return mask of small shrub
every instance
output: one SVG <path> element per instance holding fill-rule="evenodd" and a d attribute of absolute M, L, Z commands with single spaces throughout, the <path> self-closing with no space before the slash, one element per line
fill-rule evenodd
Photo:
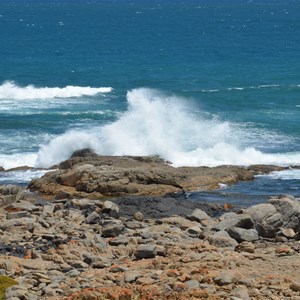
<path fill-rule="evenodd" d="M 7 276 L 1 276 L 0 274 L 0 300 L 5 300 L 5 291 L 8 287 L 19 284 L 15 280 Z"/>

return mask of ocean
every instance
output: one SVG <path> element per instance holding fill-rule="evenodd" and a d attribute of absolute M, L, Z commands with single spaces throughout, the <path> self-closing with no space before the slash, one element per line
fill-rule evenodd
<path fill-rule="evenodd" d="M 300 0 L 188 0 L 14 0 L 1 0 L 0 8 L 0 165 L 6 169 L 27 165 L 33 167 L 48 168 L 69 157 L 75 150 L 88 147 L 103 155 L 158 155 L 178 166 L 199 166 L 269 164 L 291 166 L 300 164 Z M 225 187 L 205 197 L 216 200 L 250 197 L 250 202 L 265 201 L 270 195 L 284 193 L 300 196 L 300 170 L 291 170 L 259 177 L 254 182 Z M 27 184 L 30 179 L 42 175 L 43 171 L 19 171 L 10 173 L 0 172 L 0 184 Z"/>

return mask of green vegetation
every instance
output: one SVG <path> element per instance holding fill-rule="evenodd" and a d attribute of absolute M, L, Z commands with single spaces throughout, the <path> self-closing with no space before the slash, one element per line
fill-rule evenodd
<path fill-rule="evenodd" d="M 0 300 L 5 300 L 5 291 L 8 287 L 19 284 L 15 280 L 7 276 L 1 276 L 0 274 Z"/>

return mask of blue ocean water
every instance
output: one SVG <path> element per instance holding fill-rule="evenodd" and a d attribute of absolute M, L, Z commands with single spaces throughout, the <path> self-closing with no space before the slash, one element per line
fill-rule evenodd
<path fill-rule="evenodd" d="M 140 155 L 157 154 L 172 162 L 175 166 L 188 165 L 219 165 L 223 164 L 246 165 L 259 163 L 283 165 L 300 165 L 300 2 L 296 0 L 225 0 L 79 0 L 17 0 L 13 1 L 3 0 L 0 4 L 0 165 L 6 169 L 23 165 L 39 167 L 49 167 L 68 157 L 76 149 L 90 147 L 103 154 L 118 155 Z M 270 181 L 284 192 L 289 191 L 288 182 L 297 187 L 300 178 L 293 173 L 293 181 Z M 7 175 L 2 173 L 0 179 L 7 180 Z"/>

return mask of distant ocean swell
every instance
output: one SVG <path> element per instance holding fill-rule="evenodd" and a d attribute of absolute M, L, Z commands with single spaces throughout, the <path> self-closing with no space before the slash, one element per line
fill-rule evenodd
<path fill-rule="evenodd" d="M 14 82 L 10 81 L 5 81 L 0 87 L 0 99 L 26 100 L 29 99 L 40 99 L 63 98 L 67 98 L 85 96 L 93 96 L 99 93 L 108 93 L 112 91 L 112 87 L 101 87 L 97 88 L 89 87 L 71 86 L 67 86 L 62 88 L 58 87 L 37 87 L 30 85 L 23 87 L 18 86 Z"/>
<path fill-rule="evenodd" d="M 263 84 L 263 85 L 239 87 L 231 87 L 219 89 L 201 89 L 200 91 L 204 93 L 214 93 L 228 91 L 239 91 L 250 90 L 269 89 L 298 89 L 300 88 L 300 84 L 290 85 L 269 84 Z"/>
<path fill-rule="evenodd" d="M 158 155 L 171 162 L 176 166 L 193 166 L 204 165 L 211 166 L 227 164 L 236 165 L 247 165 L 260 163 L 264 164 L 287 165 L 300 164 L 300 152 L 286 153 L 277 153 L 258 150 L 259 145 L 266 143 L 266 138 L 273 140 L 277 138 L 274 132 L 260 135 L 253 132 L 256 137 L 251 137 L 252 132 L 241 126 L 213 118 L 206 118 L 192 113 L 197 107 L 192 106 L 190 100 L 187 106 L 187 100 L 173 95 L 168 95 L 154 89 L 141 88 L 131 90 L 127 94 L 128 109 L 113 122 L 102 126 L 96 126 L 85 129 L 70 130 L 53 138 L 49 142 L 41 144 L 38 152 L 12 154 L 14 155 L 0 155 L 0 166 L 7 168 L 23 165 L 28 165 L 38 167 L 49 167 L 69 157 L 75 150 L 88 147 L 94 149 L 97 153 L 107 155 Z"/>

